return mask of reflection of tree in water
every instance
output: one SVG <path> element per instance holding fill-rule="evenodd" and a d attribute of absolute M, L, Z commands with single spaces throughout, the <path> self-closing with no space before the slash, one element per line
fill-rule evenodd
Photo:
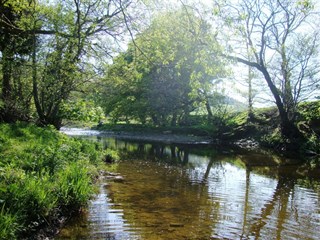
<path fill-rule="evenodd" d="M 254 234 L 256 238 L 260 238 L 260 232 L 267 223 L 274 210 L 278 211 L 277 220 L 277 224 L 276 229 L 277 239 L 281 239 L 281 233 L 284 228 L 284 223 L 287 218 L 286 214 L 289 201 L 290 194 L 293 190 L 295 182 L 291 179 L 287 179 L 284 177 L 279 176 L 279 179 L 275 190 L 272 197 L 264 206 L 261 210 L 260 216 L 251 226 L 251 230 L 250 232 Z"/>
<path fill-rule="evenodd" d="M 172 145 L 168 147 L 160 144 L 137 144 L 135 150 L 129 152 L 134 154 L 134 164 L 130 161 L 124 161 L 119 165 L 118 170 L 122 175 L 126 176 L 126 181 L 129 184 L 113 184 L 110 190 L 113 194 L 114 201 L 123 204 L 124 218 L 129 222 L 131 226 L 138 226 L 141 230 L 144 239 L 148 239 L 152 236 L 157 236 L 163 239 L 210 239 L 216 222 L 216 217 L 219 213 L 220 204 L 219 201 L 213 201 L 208 192 L 208 185 L 200 181 L 191 183 L 189 174 L 184 167 L 171 166 L 177 164 L 183 166 L 189 162 L 190 152 L 191 150 L 183 146 L 176 146 Z M 209 162 L 202 178 L 205 183 L 211 168 L 215 161 L 213 159 Z M 140 155 L 150 161 L 141 161 Z M 166 164 L 169 162 L 173 164 Z"/>
<path fill-rule="evenodd" d="M 247 225 L 247 217 L 249 209 L 249 198 L 250 180 L 250 170 L 248 166 L 246 169 L 246 179 L 245 192 L 244 205 L 243 220 L 242 233 L 240 237 L 240 239 L 247 239 L 248 237 L 249 236 L 245 236 L 245 229 Z"/>
<path fill-rule="evenodd" d="M 277 214 L 276 219 L 277 223 L 276 228 L 276 239 L 281 239 L 281 234 L 284 228 L 284 224 L 288 217 L 287 214 L 287 210 L 288 204 L 290 200 L 290 195 L 294 189 L 295 183 L 293 179 L 289 179 L 281 175 L 281 173 L 278 173 L 278 180 L 277 185 L 270 200 L 265 203 L 261 210 L 258 218 L 248 220 L 248 216 L 250 209 L 249 205 L 250 199 L 250 174 L 253 168 L 247 164 L 246 169 L 246 183 L 244 201 L 243 224 L 242 230 L 241 239 L 247 239 L 250 235 L 254 235 L 256 239 L 260 239 L 262 229 L 269 223 L 272 216 L 276 212 Z M 276 174 L 274 171 L 272 175 Z"/>
<path fill-rule="evenodd" d="M 129 158 L 136 158 L 148 160 L 160 161 L 167 162 L 173 164 L 180 164 L 184 165 L 189 163 L 189 148 L 183 145 L 172 145 L 168 146 L 163 144 L 154 143 L 150 144 L 138 143 L 133 148 L 131 143 L 126 146 L 121 150 L 125 150 L 121 153 L 124 154 L 124 158 L 128 157 Z"/>
<path fill-rule="evenodd" d="M 284 228 L 284 224 L 288 217 L 287 214 L 287 208 L 290 201 L 290 196 L 294 189 L 295 183 L 292 178 L 287 178 L 281 171 L 281 167 L 277 167 L 275 172 L 275 167 L 267 168 L 264 167 L 263 170 L 264 174 L 275 176 L 278 176 L 278 181 L 276 187 L 270 200 L 265 203 L 261 209 L 259 216 L 251 219 L 248 219 L 251 210 L 249 205 L 250 201 L 250 176 L 253 169 L 261 171 L 259 164 L 264 165 L 259 158 L 259 154 L 255 154 L 251 156 L 240 156 L 240 158 L 244 164 L 246 169 L 246 174 L 244 203 L 243 218 L 242 230 L 241 239 L 246 239 L 253 235 L 257 239 L 261 238 L 261 232 L 265 226 L 269 224 L 272 219 L 276 219 L 276 231 L 272 231 L 270 238 L 276 232 L 276 239 L 281 239 L 281 234 Z M 270 155 L 268 164 L 272 165 L 279 164 L 279 161 L 271 161 L 274 160 Z M 276 217 L 272 216 L 276 213 L 277 215 Z M 267 231 L 269 229 L 264 229 Z"/>

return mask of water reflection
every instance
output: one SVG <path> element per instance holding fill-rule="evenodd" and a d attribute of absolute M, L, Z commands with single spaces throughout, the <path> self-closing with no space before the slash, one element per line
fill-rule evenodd
<path fill-rule="evenodd" d="M 97 138 L 107 147 L 122 150 L 122 160 L 118 165 L 117 170 L 124 178 L 125 182 L 114 182 L 101 187 L 99 196 L 90 205 L 88 215 L 83 217 L 84 233 L 80 235 L 82 239 L 218 239 L 224 238 L 229 239 L 318 239 L 320 226 L 320 197 L 319 168 L 298 165 L 295 161 L 280 158 L 270 155 L 253 154 L 235 152 L 231 153 L 222 153 L 211 146 L 169 145 L 158 143 L 151 143 L 131 142 L 109 138 Z M 69 238 L 78 234 L 79 230 L 72 231 L 79 222 L 69 227 L 69 237 L 62 232 L 60 238 Z"/>

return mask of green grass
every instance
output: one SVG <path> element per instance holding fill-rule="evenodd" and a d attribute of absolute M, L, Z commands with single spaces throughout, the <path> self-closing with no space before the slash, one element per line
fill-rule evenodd
<path fill-rule="evenodd" d="M 57 215 L 66 214 L 85 206 L 94 190 L 94 186 L 93 182 L 97 175 L 97 166 L 102 163 L 102 156 L 103 152 L 100 145 L 82 140 L 66 137 L 51 127 L 43 128 L 39 128 L 33 125 L 23 123 L 13 124 L 0 124 L 0 235 L 0 239 L 17 239 L 21 237 L 27 237 L 38 229 L 51 224 L 55 219 Z"/>

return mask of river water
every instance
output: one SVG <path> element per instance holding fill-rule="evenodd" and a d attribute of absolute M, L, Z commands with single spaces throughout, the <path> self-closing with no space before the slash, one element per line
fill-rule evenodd
<path fill-rule="evenodd" d="M 114 171 L 121 176 L 113 180 L 107 179 L 100 184 L 99 192 L 89 204 L 88 210 L 71 221 L 55 239 L 145 239 L 149 240 L 158 239 L 314 239 L 320 239 L 320 169 L 317 163 L 310 161 L 302 164 L 299 160 L 281 158 L 266 152 L 248 152 L 202 144 L 172 144 L 157 142 L 149 142 L 112 138 L 108 136 L 102 136 L 97 132 L 89 132 L 76 134 L 94 141 L 101 141 L 107 148 L 121 150 L 121 161 L 114 165 Z"/>

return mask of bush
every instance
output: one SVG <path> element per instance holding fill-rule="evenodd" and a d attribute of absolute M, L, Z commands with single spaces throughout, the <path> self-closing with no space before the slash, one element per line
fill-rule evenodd
<path fill-rule="evenodd" d="M 302 119 L 307 121 L 311 121 L 316 119 L 320 119 L 320 101 L 317 101 L 313 102 L 306 102 L 299 104 L 298 109 L 298 110 L 300 114 Z"/>
<path fill-rule="evenodd" d="M 261 144 L 268 147 L 273 147 L 277 149 L 285 143 L 283 138 L 282 137 L 281 132 L 279 128 L 277 128 L 270 134 L 263 135 L 260 140 Z"/>
<path fill-rule="evenodd" d="M 107 163 L 113 163 L 119 161 L 120 159 L 118 152 L 114 150 L 108 149 L 105 150 L 105 154 L 104 161 Z"/>
<path fill-rule="evenodd" d="M 319 136 L 315 135 L 317 134 L 312 134 L 305 143 L 302 144 L 302 151 L 309 153 L 318 154 L 320 154 L 320 141 Z"/>
<path fill-rule="evenodd" d="M 52 211 L 56 206 L 57 198 L 54 191 L 54 183 L 47 173 L 42 176 L 24 175 L 15 179 L 11 179 L 11 183 L 7 187 L 5 194 L 2 196 L 6 205 L 9 211 L 18 216 L 21 223 L 29 223 L 28 226 L 31 226 L 30 223 L 35 223 L 38 225 L 44 222 L 46 217 L 49 216 Z"/>

